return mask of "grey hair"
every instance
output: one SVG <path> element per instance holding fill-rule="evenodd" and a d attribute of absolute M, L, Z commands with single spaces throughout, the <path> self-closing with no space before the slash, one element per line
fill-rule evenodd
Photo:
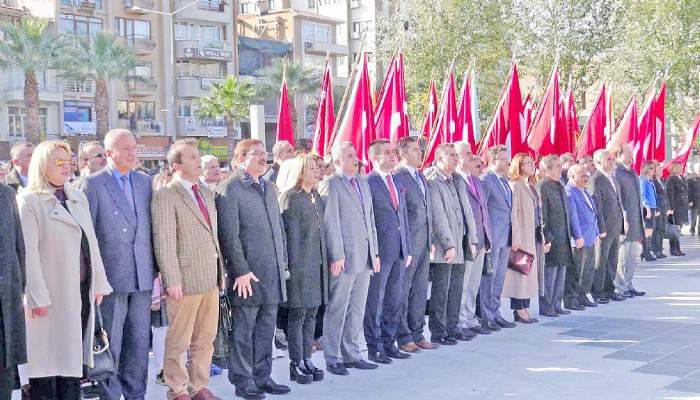
<path fill-rule="evenodd" d="M 205 156 L 201 156 L 201 163 L 202 169 L 204 169 L 207 163 L 211 162 L 212 161 L 216 161 L 218 164 L 219 159 L 216 156 L 212 155 L 203 155 Z"/>
<path fill-rule="evenodd" d="M 107 132 L 104 139 L 104 148 L 107 150 L 114 150 L 113 146 L 117 139 L 122 136 L 126 135 L 133 136 L 132 132 L 126 129 L 116 128 L 118 129 L 113 129 Z"/>
<path fill-rule="evenodd" d="M 582 165 L 578 164 L 574 164 L 569 168 L 567 172 L 567 176 L 569 181 L 573 181 L 575 177 L 576 173 L 580 172 L 581 170 L 585 170 L 585 169 Z"/>
<path fill-rule="evenodd" d="M 459 155 L 465 148 L 469 150 L 470 154 L 471 152 L 471 145 L 466 141 L 456 141 L 458 142 L 454 142 L 454 146 L 455 150 Z"/>
<path fill-rule="evenodd" d="M 594 163 L 597 165 L 602 163 L 603 159 L 606 155 L 610 153 L 608 150 L 604 149 L 599 149 L 594 152 L 593 157 Z"/>
<path fill-rule="evenodd" d="M 550 171 L 552 167 L 554 162 L 559 160 L 558 156 L 554 154 L 550 154 L 550 155 L 545 156 L 540 160 L 540 164 L 545 170 Z"/>
<path fill-rule="evenodd" d="M 354 149 L 354 145 L 350 142 L 343 142 L 338 145 L 332 147 L 331 152 L 332 159 L 335 161 L 339 160 L 342 158 L 342 154 L 345 148 L 349 147 L 353 147 Z"/>
<path fill-rule="evenodd" d="M 275 143 L 272 148 L 272 152 L 275 159 L 278 159 L 281 152 L 285 146 L 286 145 L 292 146 L 291 145 L 291 143 L 287 141 L 282 140 Z"/>
<path fill-rule="evenodd" d="M 34 147 L 33 143 L 29 142 L 21 142 L 13 145 L 10 151 L 10 154 L 11 160 L 16 160 L 19 156 L 19 154 L 23 149 L 28 148 L 32 148 Z"/>

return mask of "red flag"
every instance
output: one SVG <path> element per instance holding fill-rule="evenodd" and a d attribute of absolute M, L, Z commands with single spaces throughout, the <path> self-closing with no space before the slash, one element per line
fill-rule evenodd
<path fill-rule="evenodd" d="M 473 113 L 475 109 L 472 97 L 473 92 L 472 88 L 474 75 L 472 70 L 466 72 L 463 83 L 458 105 L 457 135 L 460 139 L 458 140 L 465 140 L 470 144 L 471 150 L 474 154 L 477 150 L 477 145 L 475 137 L 474 117 Z"/>
<path fill-rule="evenodd" d="M 363 53 L 359 71 L 353 84 L 353 88 L 350 96 L 347 101 L 348 106 L 340 122 L 336 137 L 334 139 L 333 146 L 338 145 L 342 142 L 349 142 L 353 143 L 359 159 L 364 165 L 365 171 L 369 171 L 370 165 L 368 154 L 369 145 L 375 137 L 373 112 L 370 83 L 366 54 Z"/>
<path fill-rule="evenodd" d="M 578 138 L 580 133 L 579 128 L 579 123 L 573 93 L 571 88 L 569 88 L 565 96 L 563 104 L 564 105 L 565 127 L 567 133 L 568 149 L 566 152 L 574 152 Z"/>
<path fill-rule="evenodd" d="M 636 98 L 632 96 L 624 110 L 621 118 L 617 123 L 616 128 L 610 142 L 613 145 L 617 145 L 621 143 L 632 143 L 637 137 L 637 111 Z"/>
<path fill-rule="evenodd" d="M 596 150 L 605 148 L 606 142 L 610 135 L 609 133 L 610 129 L 608 125 L 609 121 L 608 112 L 609 108 L 607 103 L 608 99 L 604 83 L 601 88 L 592 110 L 577 144 L 575 155 L 577 159 L 587 155 L 591 157 Z"/>
<path fill-rule="evenodd" d="M 428 97 L 428 101 L 426 106 L 426 110 L 423 123 L 421 130 L 422 136 L 427 139 L 429 138 L 436 119 L 438 105 L 438 101 L 436 91 L 434 80 L 431 80 L 430 83 Z"/>
<path fill-rule="evenodd" d="M 525 118 L 517 68 L 516 64 L 513 63 L 510 74 L 502 91 L 491 121 L 485 135 L 480 142 L 479 150 L 479 154 L 483 154 L 487 149 L 495 145 L 501 145 L 506 144 L 507 139 L 510 135 L 511 143 L 511 156 L 521 152 L 531 152 L 526 142 Z"/>
<path fill-rule="evenodd" d="M 462 138 L 456 138 L 456 129 L 458 120 L 457 115 L 457 109 L 455 97 L 454 69 L 452 65 L 444 82 L 440 105 L 436 124 L 428 141 L 423 163 L 423 167 L 427 167 L 432 164 L 436 147 L 442 143 L 453 143 L 455 139 L 459 140 Z"/>
<path fill-rule="evenodd" d="M 665 108 L 666 84 L 664 81 L 660 88 L 654 104 L 655 108 L 654 112 L 655 118 L 655 133 L 654 140 L 652 144 L 653 150 L 653 157 L 652 158 L 660 162 L 664 161 L 666 157 L 665 128 Z"/>
<path fill-rule="evenodd" d="M 401 138 L 409 136 L 409 128 L 403 74 L 403 56 L 399 52 L 399 57 L 392 60 L 387 71 L 387 75 L 381 88 L 378 104 L 375 110 L 375 132 L 378 138 L 383 138 L 395 142 Z"/>
<path fill-rule="evenodd" d="M 675 152 L 671 159 L 664 165 L 663 172 L 663 176 L 668 176 L 669 174 L 668 168 L 672 162 L 679 162 L 682 166 L 682 174 L 685 174 L 688 160 L 700 129 L 700 111 L 696 116 L 692 129 L 689 130 L 685 141 L 681 147 Z"/>
<path fill-rule="evenodd" d="M 529 147 L 535 152 L 541 156 L 552 154 L 562 154 L 569 151 L 568 142 L 567 138 L 563 130 L 563 114 L 561 108 L 559 88 L 559 80 L 557 66 L 555 66 L 552 71 L 546 90 L 539 108 L 532 123 L 527 140 Z"/>
<path fill-rule="evenodd" d="M 525 132 L 529 131 L 536 106 L 535 102 L 530 93 L 529 92 L 523 103 L 524 112 L 525 120 Z"/>
<path fill-rule="evenodd" d="M 276 135 L 276 141 L 288 141 L 295 148 L 294 136 L 294 132 L 291 115 L 286 80 L 284 77 L 280 91 L 280 99 L 278 111 L 278 121 Z"/>
<path fill-rule="evenodd" d="M 333 140 L 332 136 L 335 123 L 333 89 L 330 65 L 327 61 L 322 80 L 320 94 L 317 111 L 317 115 L 314 133 L 313 144 L 313 150 L 322 157 L 330 153 L 331 147 Z"/>
<path fill-rule="evenodd" d="M 645 160 L 654 160 L 655 128 L 655 121 L 656 119 L 654 114 L 655 108 L 655 92 L 654 88 L 650 88 L 647 98 L 643 106 L 637 122 L 638 127 L 637 134 L 637 140 L 640 150 L 635 152 L 635 168 L 638 172 Z M 660 161 L 664 160 L 656 160 Z"/>

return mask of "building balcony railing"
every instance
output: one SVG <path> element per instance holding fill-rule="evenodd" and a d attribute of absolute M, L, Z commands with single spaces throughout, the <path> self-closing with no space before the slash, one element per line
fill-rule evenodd
<path fill-rule="evenodd" d="M 138 119 L 132 118 L 130 119 L 118 119 L 116 126 L 117 128 L 128 129 L 140 136 L 158 136 L 164 134 L 164 125 L 162 121 L 158 121 L 154 119 Z"/>
<path fill-rule="evenodd" d="M 69 80 L 64 83 L 63 88 L 65 93 L 71 93 L 88 94 L 93 95 L 95 91 L 95 80 L 76 81 L 78 80 Z"/>
<path fill-rule="evenodd" d="M 127 90 L 129 95 L 138 97 L 149 96 L 157 89 L 157 83 L 153 77 L 136 76 L 132 76 L 126 78 L 127 86 Z"/>
<path fill-rule="evenodd" d="M 226 137 L 227 133 L 226 121 L 222 119 L 208 119 L 193 117 L 178 117 L 177 122 L 177 132 L 179 136 L 204 136 L 212 138 L 217 137 Z"/>
<path fill-rule="evenodd" d="M 151 54 L 157 43 L 152 39 L 150 35 L 140 34 L 134 34 L 132 35 L 121 36 L 121 38 L 127 45 L 131 46 L 135 49 L 136 53 L 140 55 L 144 55 Z"/>
<path fill-rule="evenodd" d="M 199 0 L 197 7 L 200 9 L 214 11 L 223 12 L 226 2 L 223 0 Z"/>
<path fill-rule="evenodd" d="M 227 61 L 228 62 L 232 61 L 232 46 L 230 42 L 193 39 L 178 39 L 176 42 L 176 46 L 175 50 L 176 58 L 185 59 L 201 59 Z"/>
<path fill-rule="evenodd" d="M 206 96 L 210 94 L 210 90 L 213 84 L 224 80 L 221 78 L 195 77 L 177 77 L 177 96 L 186 98 Z"/>
<path fill-rule="evenodd" d="M 103 0 L 60 0 L 61 7 L 67 7 L 79 10 L 85 12 L 90 12 L 103 9 Z"/>
<path fill-rule="evenodd" d="M 126 12 L 134 13 L 139 14 L 146 14 L 154 9 L 155 5 L 155 0 L 124 0 L 124 7 Z"/>

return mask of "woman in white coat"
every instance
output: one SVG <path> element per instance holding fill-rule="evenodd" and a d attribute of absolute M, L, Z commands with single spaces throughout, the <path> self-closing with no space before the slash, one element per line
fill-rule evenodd
<path fill-rule="evenodd" d="M 47 141 L 36 146 L 29 169 L 29 183 L 17 196 L 26 250 L 26 322 L 28 359 L 27 368 L 30 384 L 30 398 L 38 399 L 80 400 L 80 379 L 83 375 L 83 365 L 92 365 L 92 350 L 95 305 L 100 303 L 103 296 L 112 291 L 105 274 L 86 198 L 82 192 L 66 184 L 71 176 L 71 151 L 67 142 Z"/>

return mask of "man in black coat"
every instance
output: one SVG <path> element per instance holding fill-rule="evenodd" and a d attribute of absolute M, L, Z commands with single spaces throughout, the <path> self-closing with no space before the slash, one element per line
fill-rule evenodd
<path fill-rule="evenodd" d="M 681 227 L 688 223 L 689 198 L 688 193 L 688 182 L 682 175 L 682 171 L 683 167 L 681 163 L 677 162 L 672 162 L 669 167 L 670 176 L 667 178 L 666 185 L 669 207 L 672 211 L 671 219 L 673 224 Z M 673 256 L 683 256 L 686 254 L 681 251 L 679 241 L 674 239 L 670 241 L 671 248 L 669 253 Z"/>
<path fill-rule="evenodd" d="M 16 376 L 16 366 L 27 362 L 23 298 L 26 280 L 25 267 L 25 247 L 14 190 L 8 186 L 0 183 L 0 238 L 0 256 L 0 304 L 0 399 L 10 399 Z"/>
<path fill-rule="evenodd" d="M 655 187 L 657 198 L 657 210 L 660 214 L 655 217 L 655 221 L 654 230 L 652 236 L 652 250 L 657 259 L 665 258 L 667 257 L 663 252 L 663 240 L 666 234 L 667 220 L 668 216 L 673 212 L 668 207 L 668 197 L 666 191 L 665 183 L 662 181 L 663 169 L 661 164 L 657 163 L 656 173 L 655 177 L 652 181 Z"/>
<path fill-rule="evenodd" d="M 544 296 L 540 298 L 540 314 L 551 317 L 572 313 L 562 308 L 562 301 L 564 293 L 566 270 L 574 267 L 573 255 L 571 245 L 571 236 L 569 231 L 568 210 L 565 189 L 560 180 L 562 172 L 561 164 L 557 155 L 547 155 L 540 160 L 540 167 L 544 169 L 545 177 L 540 183 L 540 189 L 542 204 L 542 210 L 545 260 L 544 275 Z"/>
<path fill-rule="evenodd" d="M 700 234 L 700 225 L 698 225 L 698 219 L 700 219 L 700 163 L 695 163 L 692 170 L 693 174 L 688 174 L 687 178 L 688 186 L 688 200 L 691 213 L 690 226 L 690 235 Z M 696 231 L 696 225 L 698 228 Z"/>

